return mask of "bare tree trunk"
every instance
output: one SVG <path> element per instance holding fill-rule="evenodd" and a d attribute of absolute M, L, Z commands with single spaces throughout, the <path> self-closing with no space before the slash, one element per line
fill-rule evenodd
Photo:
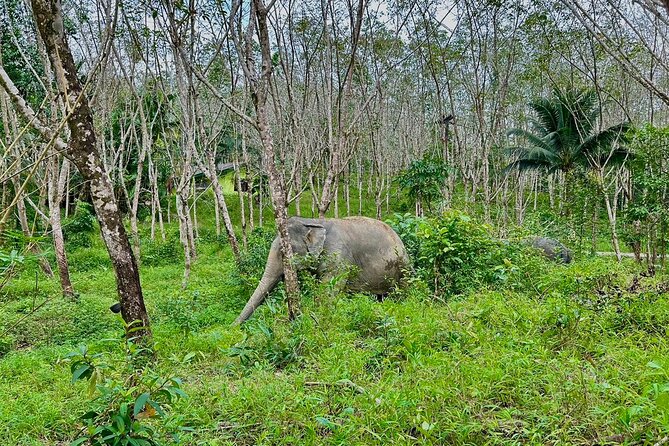
<path fill-rule="evenodd" d="M 358 215 L 362 217 L 362 208 L 363 204 L 362 203 L 363 181 L 363 170 L 362 161 L 358 160 L 357 180 L 358 192 Z"/>
<path fill-rule="evenodd" d="M 339 182 L 336 180 L 333 197 L 334 203 L 334 218 L 339 218 Z"/>
<path fill-rule="evenodd" d="M 234 168 L 236 187 L 237 185 L 238 196 L 240 204 L 240 215 L 242 235 L 242 240 L 244 250 L 248 249 L 247 242 L 247 228 L 245 207 L 244 192 L 242 187 L 241 176 L 240 172 L 238 158 L 236 154 L 235 157 Z"/>
<path fill-rule="evenodd" d="M 604 186 L 604 174 L 601 168 L 596 170 L 599 177 L 599 181 L 602 188 L 602 194 L 603 194 L 608 216 L 611 233 L 611 239 L 618 262 L 622 261 L 621 253 L 617 231 L 616 218 L 616 210 Z"/>
<path fill-rule="evenodd" d="M 23 191 L 20 184 L 19 177 L 15 175 L 11 179 L 14 190 L 16 204 L 15 205 L 20 225 L 23 235 L 27 238 L 31 238 L 32 234 L 27 217 Z M 1 99 L 3 104 L 2 110 L 3 126 L 6 142 L 6 147 L 12 146 L 12 136 L 18 136 L 18 129 L 16 123 L 16 115 L 10 112 L 9 105 L 9 101 L 3 92 Z M 29 250 L 38 257 L 40 266 L 45 275 L 50 278 L 53 277 L 53 271 L 47 259 L 41 255 L 41 251 L 39 247 L 36 243 L 31 241 L 29 244 Z M 17 150 L 14 155 L 17 159 L 21 156 Z M 12 119 L 12 123 L 10 126 L 10 119 Z"/>
<path fill-rule="evenodd" d="M 263 201 L 263 197 L 264 195 L 262 179 L 261 180 L 261 185 L 258 191 L 258 225 L 261 229 L 263 226 L 263 210 L 264 206 Z"/>
<path fill-rule="evenodd" d="M 247 189 L 246 195 L 248 199 L 249 219 L 250 230 L 253 231 L 255 223 L 254 216 L 253 189 L 253 179 L 250 174 L 249 170 L 251 165 L 246 147 L 246 131 L 244 127 L 242 127 L 241 136 L 241 143 L 243 160 L 246 167 L 246 171 Z"/>
<path fill-rule="evenodd" d="M 88 182 L 95 212 L 100 224 L 101 232 L 115 270 L 122 317 L 129 324 L 135 324 L 137 320 L 144 328 L 129 335 L 135 337 L 139 335 L 150 336 L 148 315 L 145 309 L 137 264 L 128 239 L 116 201 L 111 183 L 97 148 L 96 135 L 91 112 L 78 77 L 76 66 L 65 36 L 60 2 L 56 0 L 31 0 L 37 28 L 45 44 L 55 75 L 59 91 L 63 98 L 68 116 L 67 124 L 70 131 L 70 139 L 67 152 L 79 170 L 84 180 Z M 14 98 L 16 104 L 25 111 L 27 106 L 20 98 L 16 89 L 7 88 L 5 83 L 5 87 Z M 43 135 L 49 138 L 53 136 L 43 127 Z M 33 125 L 38 125 L 33 119 Z"/>
<path fill-rule="evenodd" d="M 215 226 L 216 236 L 220 238 L 221 233 L 220 214 L 219 206 L 217 204 L 214 206 L 215 216 Z"/>
<path fill-rule="evenodd" d="M 296 271 L 293 265 L 293 252 L 288 233 L 286 199 L 286 188 L 285 181 L 278 169 L 275 160 L 275 152 L 267 105 L 267 96 L 270 90 L 273 64 L 272 59 L 267 18 L 268 10 L 263 0 L 252 0 L 250 16 L 255 16 L 256 20 L 251 20 L 245 33 L 245 45 L 243 49 L 240 40 L 235 40 L 235 45 L 240 53 L 244 72 L 250 87 L 250 91 L 256 114 L 256 129 L 259 135 L 263 149 L 263 164 L 269 176 L 269 185 L 275 220 L 279 235 L 282 253 L 285 286 L 287 297 L 288 314 L 290 319 L 294 319 L 299 311 L 299 288 Z M 261 52 L 261 70 L 260 75 L 256 68 L 253 52 L 253 35 L 256 30 Z M 231 34 L 235 37 L 236 17 L 240 7 L 239 1 L 234 0 L 230 17 Z"/>
<path fill-rule="evenodd" d="M 199 230 L 197 218 L 197 201 L 198 197 L 196 192 L 195 181 L 194 177 L 191 182 L 192 186 L 191 191 L 193 199 L 192 210 L 193 214 L 192 221 L 193 232 L 194 232 L 192 239 L 195 244 L 195 240 L 199 239 Z"/>
<path fill-rule="evenodd" d="M 350 163 L 346 169 L 345 178 L 345 193 L 346 209 L 346 213 L 347 217 L 351 215 L 350 189 Z"/>
<path fill-rule="evenodd" d="M 302 186 L 302 182 L 301 167 L 297 165 L 297 170 L 294 176 L 294 185 L 297 195 L 295 198 L 295 216 L 301 216 L 301 195 L 300 190 Z"/>
<path fill-rule="evenodd" d="M 49 172 L 48 203 L 54 250 L 59 273 L 60 282 L 63 294 L 68 297 L 74 297 L 74 292 L 70 278 L 68 261 L 66 255 L 64 239 L 62 230 L 60 204 L 65 183 L 65 178 L 69 169 L 69 161 L 65 160 L 64 161 L 59 175 L 59 157 L 55 156 L 50 160 Z"/>
<path fill-rule="evenodd" d="M 192 257 L 192 245 L 190 239 L 188 199 L 186 195 L 185 199 L 181 190 L 175 194 L 177 215 L 179 219 L 179 227 L 180 241 L 184 250 L 184 272 L 182 280 L 182 289 L 186 289 L 191 271 Z"/>
<path fill-rule="evenodd" d="M 237 238 L 235 234 L 221 185 L 219 181 L 216 172 L 215 160 L 211 154 L 208 155 L 208 167 L 203 166 L 203 171 L 207 173 L 208 178 L 213 188 L 216 201 L 216 205 L 220 210 L 222 214 L 227 237 L 231 247 L 236 263 L 239 265 L 241 261 L 241 257 Z M 235 176 L 237 176 L 237 168 L 235 168 Z M 240 187 L 238 183 L 238 188 Z"/>
<path fill-rule="evenodd" d="M 138 225 L 138 215 L 139 201 L 141 193 L 141 185 L 144 167 L 144 161 L 152 143 L 152 138 L 149 133 L 147 121 L 142 102 L 137 94 L 138 105 L 141 128 L 141 143 L 138 156 L 137 169 L 134 185 L 133 196 L 131 206 L 130 221 L 133 240 L 133 248 L 138 264 L 140 260 L 140 243 Z"/>
<path fill-rule="evenodd" d="M 15 192 L 18 195 L 16 201 L 16 210 L 22 232 L 25 237 L 29 239 L 32 238 L 32 232 L 27 217 L 26 209 L 23 192 L 21 190 L 21 186 L 16 175 L 12 179 Z M 47 277 L 52 278 L 54 274 L 52 269 L 47 259 L 43 256 L 39 247 L 35 242 L 31 241 L 28 244 L 29 249 L 34 255 L 38 257 L 40 266 L 43 272 Z"/>

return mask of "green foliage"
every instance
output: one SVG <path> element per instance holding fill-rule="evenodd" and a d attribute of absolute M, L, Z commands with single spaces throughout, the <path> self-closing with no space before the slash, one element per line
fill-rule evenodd
<path fill-rule="evenodd" d="M 9 0 L 0 4 L 0 27 L 4 32 L 0 33 L 1 64 L 21 94 L 34 109 L 39 109 L 45 95 L 42 86 L 31 70 L 35 70 L 38 76 L 44 76 L 44 70 L 37 44 L 31 39 L 27 39 L 21 28 L 31 26 L 31 16 L 25 9 L 25 5 L 15 0 Z M 29 63 L 31 68 L 27 68 Z"/>
<path fill-rule="evenodd" d="M 227 350 L 227 355 L 232 358 L 237 358 L 241 366 L 246 368 L 253 367 L 260 367 L 262 362 L 276 369 L 283 369 L 291 365 L 299 364 L 302 359 L 305 341 L 304 337 L 297 331 L 279 332 L 266 324 L 261 320 L 254 320 L 244 325 L 245 338 Z"/>
<path fill-rule="evenodd" d="M 420 160 L 416 160 L 412 161 L 408 168 L 399 175 L 397 179 L 399 186 L 406 191 L 408 196 L 415 201 L 425 205 L 430 209 L 432 204 L 442 196 L 442 188 L 449 172 L 448 166 L 441 160 L 430 155 L 426 155 Z"/>
<path fill-rule="evenodd" d="M 160 427 L 166 425 L 168 417 L 167 413 L 174 403 L 188 395 L 182 390 L 182 380 L 174 377 L 167 378 L 152 370 L 149 365 L 137 369 L 136 364 L 152 352 L 128 340 L 124 334 L 121 340 L 111 340 L 123 351 L 122 359 L 118 360 L 108 352 L 91 353 L 85 345 L 66 355 L 64 360 L 69 363 L 72 376 L 72 383 L 82 380 L 88 381 L 87 392 L 89 398 L 95 397 L 91 402 L 89 408 L 80 418 L 85 425 L 79 437 L 70 444 L 74 446 L 86 443 L 95 446 L 109 445 L 128 446 L 148 446 L 160 444 L 158 434 Z M 156 419 L 159 423 L 151 423 L 150 419 Z"/>
<path fill-rule="evenodd" d="M 0 279 L 4 281 L 11 275 L 16 274 L 16 268 L 24 264 L 25 257 L 21 254 L 15 249 L 14 249 L 9 252 L 0 251 Z"/>
<path fill-rule="evenodd" d="M 117 318 L 107 310 L 116 298 L 114 275 L 98 238 L 90 249 L 69 249 L 73 283 L 81 295 L 80 303 L 62 300 L 56 280 L 40 279 L 36 290 L 34 262 L 25 263 L 0 295 L 0 316 L 8 327 L 22 321 L 0 340 L 0 443 L 23 446 L 101 442 L 102 430 L 113 440 L 174 444 L 544 444 L 605 443 L 610 437 L 629 444 L 655 444 L 669 433 L 667 409 L 669 296 L 666 273 L 643 277 L 632 262 L 580 255 L 571 265 L 558 265 L 516 244 L 495 239 L 490 228 L 456 212 L 429 219 L 397 216 L 394 223 L 417 265 L 406 284 L 381 302 L 364 294 L 339 295 L 332 283 L 324 284 L 302 273 L 302 315 L 294 322 L 286 321 L 281 286 L 242 328 L 230 327 L 263 270 L 274 231 L 257 229 L 251 236 L 243 276 L 238 274 L 229 246 L 215 239 L 204 202 L 197 202 L 201 238 L 188 287 L 181 291 L 182 263 L 142 264 L 142 283 L 157 348 L 155 360 L 135 371 L 137 357 L 117 335 Z M 536 233 L 562 238 L 574 235 L 559 216 L 541 207 L 508 237 L 513 239 Z M 177 387 L 188 394 L 188 400 L 156 393 L 157 388 L 175 375 L 184 379 Z M 67 367 L 53 365 L 82 341 L 91 347 L 68 359 Z M 168 225 L 171 240 L 177 240 L 174 224 Z M 87 395 L 91 378 L 95 380 L 93 397 Z M 166 415 L 162 416 L 148 401 L 156 402 Z M 142 237 L 143 256 L 151 252 Z M 72 386 L 74 372 L 81 374 Z"/>
<path fill-rule="evenodd" d="M 165 241 L 158 237 L 154 240 L 147 239 L 142 240 L 140 252 L 142 264 L 148 266 L 158 266 L 182 263 L 183 259 L 183 249 L 180 243 L 177 232 L 167 232 Z"/>
<path fill-rule="evenodd" d="M 669 148 L 669 128 L 657 128 L 650 125 L 635 129 L 631 134 L 629 145 L 635 156 L 631 166 L 632 196 L 630 202 L 624 209 L 622 239 L 636 250 L 641 250 L 642 244 L 646 244 L 653 252 L 665 252 L 669 241 L 667 234 L 669 223 L 669 197 L 666 192 L 669 188 L 669 168 L 666 164 L 666 155 Z"/>
<path fill-rule="evenodd" d="M 276 236 L 275 231 L 262 227 L 257 227 L 248 234 L 248 249 L 243 252 L 242 258 L 239 267 L 240 278 L 248 285 L 256 283 L 262 275 L 266 264 L 271 244 Z"/>
<path fill-rule="evenodd" d="M 82 272 L 89 271 L 100 268 L 105 269 L 111 269 L 112 267 L 108 252 L 102 247 L 91 247 L 87 248 L 84 247 L 68 252 L 68 261 L 72 271 Z"/>
<path fill-rule="evenodd" d="M 77 201 L 75 212 L 67 218 L 63 219 L 63 232 L 65 239 L 71 247 L 83 247 L 88 248 L 92 246 L 92 237 L 96 230 L 96 218 L 91 204 L 81 201 Z"/>
<path fill-rule="evenodd" d="M 496 283 L 506 283 L 518 269 L 510 260 L 520 254 L 520 249 L 493 239 L 489 226 L 478 223 L 462 212 L 456 211 L 449 211 L 438 217 L 428 218 L 419 218 L 408 215 L 396 215 L 394 220 L 389 222 L 403 240 L 414 265 L 416 275 L 432 287 L 435 294 L 445 293 L 449 295 L 460 294 L 476 287 Z"/>
<path fill-rule="evenodd" d="M 521 137 L 530 144 L 526 146 L 516 146 L 508 149 L 516 159 L 506 168 L 533 169 L 541 169 L 551 173 L 557 171 L 570 172 L 577 168 L 584 169 L 622 161 L 630 155 L 623 147 L 613 147 L 618 142 L 625 141 L 626 132 L 630 127 L 630 123 L 620 123 L 599 132 L 596 131 L 596 124 L 601 117 L 597 93 L 593 90 L 573 90 L 561 91 L 556 89 L 551 98 L 536 99 L 529 104 L 537 118 L 530 120 L 532 131 L 517 128 L 509 130 L 509 135 Z"/>
<path fill-rule="evenodd" d="M 1 234 L 0 241 L 0 271 L 0 292 L 8 284 L 10 280 L 18 276 L 28 263 L 34 263 L 38 256 L 27 254 L 26 251 L 29 243 L 35 243 L 35 240 L 29 240 L 24 237 L 22 233 L 13 231 L 6 231 Z"/>

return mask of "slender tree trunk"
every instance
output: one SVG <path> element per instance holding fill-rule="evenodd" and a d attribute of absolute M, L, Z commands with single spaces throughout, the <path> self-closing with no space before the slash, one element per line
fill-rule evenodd
<path fill-rule="evenodd" d="M 261 186 L 258 191 L 258 225 L 261 229 L 263 226 L 263 209 L 264 207 L 263 202 L 264 190 L 263 184 L 261 181 Z"/>
<path fill-rule="evenodd" d="M 268 10 L 263 0 L 252 0 L 251 7 L 251 16 L 255 16 L 256 20 L 251 22 L 246 30 L 245 41 L 245 55 L 242 59 L 244 71 L 250 86 L 250 91 L 256 114 L 256 128 L 260 137 L 263 150 L 263 164 L 269 176 L 269 188 L 283 256 L 284 281 L 287 297 L 288 314 L 290 319 L 294 319 L 299 311 L 299 288 L 296 271 L 293 264 L 293 251 L 288 232 L 286 198 L 286 186 L 285 181 L 278 169 L 275 159 L 275 151 L 267 106 L 267 96 L 270 91 L 273 64 L 267 19 Z M 253 54 L 253 29 L 257 27 L 257 35 L 261 53 L 261 65 L 259 74 L 256 67 Z M 241 5 L 236 0 L 233 4 L 230 25 L 235 28 L 235 17 Z M 239 41 L 234 41 L 240 53 L 244 53 Z"/>
<path fill-rule="evenodd" d="M 138 225 L 138 217 L 139 201 L 141 193 L 141 186 L 144 167 L 144 161 L 152 143 L 152 139 L 149 133 L 147 121 L 141 101 L 138 103 L 141 128 L 141 143 L 138 157 L 137 170 L 135 178 L 133 194 L 131 206 L 130 219 L 133 242 L 133 248 L 138 264 L 140 260 L 140 243 Z"/>
<path fill-rule="evenodd" d="M 359 159 L 358 166 L 357 176 L 358 196 L 358 215 L 362 217 L 362 212 L 363 204 L 362 200 L 363 184 L 363 168 L 362 163 Z"/>
<path fill-rule="evenodd" d="M 242 235 L 242 240 L 244 250 L 248 249 L 247 242 L 247 228 L 245 207 L 244 192 L 242 189 L 241 175 L 239 166 L 238 158 L 236 154 L 234 165 L 235 180 L 237 188 L 239 201 L 240 205 L 240 215 Z"/>
<path fill-rule="evenodd" d="M 224 194 L 216 173 L 215 161 L 212 155 L 209 153 L 208 160 L 208 168 L 203 169 L 207 174 L 209 180 L 213 188 L 216 201 L 216 205 L 220 210 L 222 214 L 227 237 L 231 247 L 237 265 L 241 263 L 241 258 L 238 241 L 234 229 L 228 210 Z M 235 168 L 235 176 L 237 176 L 237 168 Z M 237 188 L 240 188 L 239 183 Z"/>
<path fill-rule="evenodd" d="M 193 199 L 192 210 L 193 214 L 192 221 L 193 232 L 194 232 L 192 239 L 194 244 L 199 237 L 199 229 L 197 217 L 197 201 L 198 197 L 196 192 L 195 179 L 193 178 L 191 182 L 192 184 L 192 195 Z"/>
<path fill-rule="evenodd" d="M 334 189 L 333 199 L 334 203 L 334 218 L 339 218 L 339 184 L 337 180 Z"/>
<path fill-rule="evenodd" d="M 175 195 L 177 215 L 179 219 L 179 227 L 180 241 L 184 250 L 184 272 L 182 280 L 182 289 L 186 289 L 191 271 L 192 257 L 192 248 L 190 239 L 189 226 L 188 222 L 189 218 L 188 199 L 186 195 L 185 199 L 182 191 L 178 191 Z"/>
<path fill-rule="evenodd" d="M 69 268 L 65 247 L 64 239 L 62 230 L 60 204 L 62 196 L 61 190 L 64 188 L 66 173 L 69 169 L 69 162 L 65 159 L 59 176 L 59 157 L 54 156 L 50 161 L 49 171 L 48 204 L 54 249 L 61 287 L 63 294 L 68 297 L 74 297 L 74 290 L 70 279 Z"/>
<path fill-rule="evenodd" d="M 346 170 L 345 179 L 345 193 L 346 209 L 346 213 L 347 217 L 351 215 L 350 189 L 350 163 Z"/>
<path fill-rule="evenodd" d="M 13 176 L 11 180 L 14 190 L 14 194 L 17 195 L 15 204 L 18 218 L 23 235 L 27 238 L 32 238 L 32 232 L 28 222 L 24 196 L 18 176 Z M 2 110 L 3 126 L 6 142 L 6 147 L 10 147 L 12 142 L 12 137 L 18 135 L 18 129 L 16 123 L 16 114 L 10 113 L 9 104 L 9 100 L 3 92 L 1 99 L 3 104 Z M 33 242 L 29 242 L 29 250 L 38 257 L 40 266 L 45 275 L 50 278 L 53 277 L 53 271 L 47 259 L 41 255 L 41 251 L 38 245 Z M 21 156 L 17 150 L 13 155 L 17 158 Z M 12 123 L 10 126 L 10 119 L 12 119 Z"/>

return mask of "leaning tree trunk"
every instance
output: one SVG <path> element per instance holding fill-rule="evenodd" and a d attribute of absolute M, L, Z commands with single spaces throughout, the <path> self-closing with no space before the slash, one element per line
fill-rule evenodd
<path fill-rule="evenodd" d="M 37 28 L 43 40 L 54 71 L 59 91 L 63 98 L 68 116 L 67 123 L 70 133 L 70 138 L 67 153 L 89 185 L 94 209 L 99 222 L 102 236 L 114 267 L 122 315 L 127 324 L 135 324 L 139 321 L 144 329 L 131 333 L 133 337 L 150 335 L 148 315 L 144 304 L 138 267 L 126 233 L 113 191 L 112 185 L 96 145 L 96 135 L 91 111 L 78 76 L 77 69 L 64 32 L 60 0 L 31 0 Z M 44 127 L 43 136 L 52 137 L 48 130 Z M 18 91 L 14 88 L 15 103 L 19 98 Z M 25 111 L 27 105 L 24 100 L 19 106 Z"/>
<path fill-rule="evenodd" d="M 208 178 L 213 188 L 216 204 L 216 208 L 219 209 L 222 214 L 225 229 L 228 240 L 231 247 L 236 264 L 239 265 L 241 261 L 241 256 L 238 242 L 226 203 L 224 194 L 216 172 L 215 160 L 212 153 L 205 155 L 208 163 L 207 167 L 201 164 L 201 168 Z M 235 174 L 237 177 L 237 171 L 235 168 Z"/>

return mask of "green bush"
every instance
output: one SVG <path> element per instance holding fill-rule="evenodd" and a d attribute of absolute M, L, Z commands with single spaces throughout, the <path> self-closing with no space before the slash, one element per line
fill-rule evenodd
<path fill-rule="evenodd" d="M 248 285 L 256 283 L 262 275 L 265 267 L 271 244 L 276 236 L 275 231 L 261 227 L 257 227 L 248 235 L 248 248 L 243 252 L 239 268 L 240 277 Z"/>
<path fill-rule="evenodd" d="M 80 249 L 74 250 L 68 253 L 68 259 L 71 270 L 75 272 L 84 272 L 100 268 L 107 269 L 112 267 L 109 255 L 103 248 L 81 248 Z"/>
<path fill-rule="evenodd" d="M 162 435 L 171 434 L 176 438 L 176 433 L 169 430 L 191 430 L 181 426 L 181 417 L 168 415 L 173 403 L 188 396 L 181 388 L 183 383 L 180 378 L 163 376 L 151 368 L 150 363 L 140 368 L 139 364 L 154 355 L 152 351 L 134 344 L 124 337 L 116 343 L 124 354 L 114 356 L 104 351 L 93 353 L 83 346 L 65 356 L 65 362 L 69 363 L 72 376 L 72 383 L 87 379 L 87 394 L 92 400 L 86 405 L 86 412 L 79 418 L 86 428 L 78 431 L 78 438 L 70 444 L 74 446 L 85 444 L 97 446 L 111 445 L 126 446 L 149 446 L 161 444 L 159 439 Z"/>
<path fill-rule="evenodd" d="M 394 220 L 389 222 L 403 240 L 413 264 L 417 276 L 430 286 L 436 294 L 444 293 L 448 295 L 460 294 L 486 284 L 506 283 L 517 276 L 518 269 L 512 260 L 519 258 L 522 252 L 521 247 L 492 238 L 490 227 L 475 221 L 464 213 L 452 210 L 438 217 L 428 218 L 419 218 L 408 215 L 396 215 Z"/>
<path fill-rule="evenodd" d="M 257 319 L 246 323 L 243 327 L 246 335 L 243 341 L 236 344 L 227 350 L 227 356 L 234 358 L 238 358 L 241 366 L 247 368 L 254 367 L 264 363 L 276 369 L 283 369 L 291 365 L 299 365 L 303 360 L 306 338 L 297 330 L 280 330 L 282 327 L 273 327 L 266 325 L 264 321 Z"/>
<path fill-rule="evenodd" d="M 92 205 L 78 200 L 74 214 L 63 220 L 63 232 L 65 239 L 71 246 L 78 247 L 91 247 L 92 243 L 92 237 L 96 230 L 96 219 Z"/>
<path fill-rule="evenodd" d="M 15 348 L 16 340 L 11 336 L 6 334 L 1 336 L 0 337 L 0 357 L 4 356 Z"/>

